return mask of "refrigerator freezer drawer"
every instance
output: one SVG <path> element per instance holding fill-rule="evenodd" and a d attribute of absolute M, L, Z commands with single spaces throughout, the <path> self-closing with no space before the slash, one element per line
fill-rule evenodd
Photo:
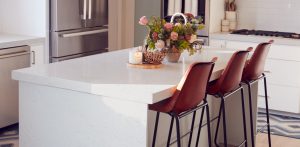
<path fill-rule="evenodd" d="M 88 29 L 77 31 L 55 32 L 51 34 L 51 39 L 52 43 L 51 50 L 51 57 L 57 57 L 55 58 L 78 54 L 90 52 L 100 51 L 100 52 L 105 49 L 108 48 L 108 29 L 106 28 L 98 28 L 96 29 Z"/>

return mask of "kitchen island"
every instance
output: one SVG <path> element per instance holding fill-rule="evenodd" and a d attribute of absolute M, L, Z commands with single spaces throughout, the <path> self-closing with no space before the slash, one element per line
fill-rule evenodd
<path fill-rule="evenodd" d="M 179 63 L 172 63 L 164 62 L 164 66 L 159 69 L 140 69 L 127 66 L 129 49 L 96 55 L 25 69 L 14 71 L 13 76 L 14 80 L 19 80 L 20 96 L 20 147 L 27 147 L 93 147 L 97 146 L 102 147 L 145 147 L 150 146 L 152 138 L 154 119 L 154 112 L 148 111 L 148 105 L 165 99 L 171 96 L 176 87 L 188 66 L 194 62 L 201 61 L 207 61 L 215 56 L 219 57 L 210 80 L 214 80 L 219 77 L 233 51 L 219 50 L 209 48 L 192 56 L 183 53 Z M 232 101 L 228 101 L 228 105 L 233 105 L 236 107 L 228 107 L 228 122 L 228 142 L 231 144 L 238 144 L 242 139 L 242 131 L 241 112 L 235 110 L 241 110 L 241 102 L 238 94 L 233 95 Z M 165 146 L 168 126 L 170 120 L 168 116 L 163 116 L 159 125 L 157 145 L 159 147 Z M 217 115 L 219 106 L 219 100 L 209 97 L 209 102 L 213 119 Z M 188 131 L 190 124 L 190 118 L 182 121 L 182 135 L 183 145 L 185 146 L 187 137 L 184 136 Z M 203 126 L 200 144 L 207 147 L 206 130 Z M 213 131 L 217 121 L 212 121 Z M 253 95 L 257 95 L 257 91 L 253 90 Z M 253 102 L 255 108 L 257 102 Z M 221 134 L 219 138 L 222 139 Z"/>

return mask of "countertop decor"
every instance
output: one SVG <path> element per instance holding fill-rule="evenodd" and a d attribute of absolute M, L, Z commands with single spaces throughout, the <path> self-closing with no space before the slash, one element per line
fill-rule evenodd
<path fill-rule="evenodd" d="M 149 19 L 145 16 L 141 17 L 139 23 L 140 24 L 147 27 L 149 32 L 145 40 L 146 52 L 159 52 L 163 53 L 166 52 L 168 57 L 168 53 L 180 53 L 186 50 L 190 53 L 190 55 L 194 54 L 196 50 L 193 46 L 193 42 L 195 42 L 197 38 L 197 31 L 203 29 L 204 25 L 202 23 L 202 18 L 196 18 L 191 14 L 175 13 L 172 17 L 170 22 L 168 22 L 164 19 L 159 18 L 154 16 Z M 181 22 L 182 17 L 184 21 Z M 177 21 L 177 23 L 174 22 Z"/>

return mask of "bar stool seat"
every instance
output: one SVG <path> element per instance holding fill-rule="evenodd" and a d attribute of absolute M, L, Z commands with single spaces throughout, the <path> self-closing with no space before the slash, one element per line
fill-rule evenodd
<path fill-rule="evenodd" d="M 210 120 L 209 115 L 209 109 L 208 104 L 206 100 L 206 88 L 210 78 L 214 66 L 214 62 L 218 59 L 214 58 L 211 62 L 206 62 L 196 63 L 190 66 L 181 80 L 177 87 L 177 88 L 172 97 L 154 104 L 149 105 L 149 109 L 157 112 L 154 130 L 152 143 L 152 147 L 155 147 L 159 118 L 160 112 L 165 113 L 171 116 L 171 120 L 168 137 L 167 143 L 167 147 L 171 145 L 170 144 L 174 120 L 174 118 L 176 122 L 177 138 L 177 146 L 181 147 L 180 123 L 180 119 L 188 115 L 193 113 L 193 117 L 191 126 L 189 142 L 188 146 L 190 147 L 191 144 L 194 125 L 197 110 L 202 108 L 206 109 L 207 119 Z M 208 137 L 209 147 L 211 147 L 211 141 L 210 124 L 207 125 L 208 131 Z"/>
<path fill-rule="evenodd" d="M 224 147 L 228 147 L 227 140 L 226 116 L 225 98 L 226 99 L 231 95 L 241 90 L 242 110 L 243 118 L 244 140 L 237 146 L 241 146 L 245 145 L 247 147 L 247 136 L 246 123 L 245 114 L 244 99 L 243 88 L 240 83 L 241 81 L 243 69 L 247 59 L 249 52 L 250 51 L 238 51 L 234 54 L 233 54 L 226 67 L 219 79 L 209 83 L 208 88 L 207 90 L 208 94 L 212 95 L 217 98 L 221 98 L 221 102 L 219 110 L 218 120 L 214 141 L 215 145 L 218 147 L 219 145 L 217 141 L 217 136 L 218 134 L 221 117 L 222 115 L 223 129 Z"/>
<path fill-rule="evenodd" d="M 268 97 L 267 88 L 266 77 L 264 73 L 263 74 L 266 59 L 272 43 L 275 41 L 271 40 L 268 42 L 262 43 L 257 46 L 251 58 L 246 64 L 243 73 L 242 79 L 242 83 L 246 84 L 248 86 L 249 102 L 250 121 L 251 131 L 251 139 L 252 147 L 255 147 L 255 137 L 256 133 L 254 133 L 254 129 L 253 114 L 252 109 L 253 111 L 252 104 L 252 92 L 251 88 L 252 84 L 257 83 L 259 80 L 264 79 L 265 100 L 267 122 L 265 126 L 267 127 L 268 131 L 268 143 L 269 147 L 271 147 L 271 140 L 270 123 L 269 118 Z M 261 128 L 262 130 L 265 128 Z"/>

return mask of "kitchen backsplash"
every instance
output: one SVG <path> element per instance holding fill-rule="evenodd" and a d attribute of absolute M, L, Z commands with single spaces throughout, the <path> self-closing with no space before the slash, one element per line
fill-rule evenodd
<path fill-rule="evenodd" d="M 245 28 L 248 29 L 258 29 L 265 30 L 276 31 L 295 32 L 300 33 L 300 0 L 236 0 L 238 9 L 238 28 L 241 29 Z"/>

